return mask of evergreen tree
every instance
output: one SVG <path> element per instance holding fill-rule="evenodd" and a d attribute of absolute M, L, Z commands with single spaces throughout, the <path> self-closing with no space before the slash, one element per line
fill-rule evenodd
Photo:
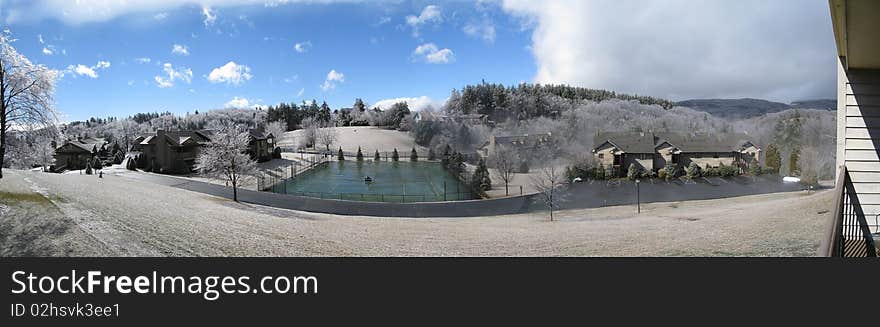
<path fill-rule="evenodd" d="M 341 147 L 339 147 L 337 155 L 337 159 L 340 161 L 341 161 L 345 160 L 344 155 L 344 153 Z"/>
<path fill-rule="evenodd" d="M 490 177 L 485 161 L 481 158 L 476 169 L 472 175 L 471 186 L 476 193 L 482 193 L 491 189 L 491 181 Z"/>
<path fill-rule="evenodd" d="M 692 179 L 696 178 L 700 176 L 700 169 L 699 167 L 696 163 L 692 162 L 691 163 L 685 170 L 686 176 L 684 176 L 688 179 Z"/>
<path fill-rule="evenodd" d="M 604 165 L 601 162 L 597 168 L 596 167 L 595 174 L 595 179 L 599 180 L 603 180 L 606 178 L 606 174 Z"/>
<path fill-rule="evenodd" d="M 414 147 L 413 147 L 411 151 L 410 160 L 410 161 L 414 162 L 418 161 L 418 155 Z"/>
<path fill-rule="evenodd" d="M 436 156 L 433 150 L 433 148 L 429 148 L 428 155 L 428 160 L 431 161 L 436 160 Z"/>
<path fill-rule="evenodd" d="M 398 152 L 396 148 L 395 147 L 392 153 L 392 161 L 396 161 L 395 162 L 399 160 L 399 157 Z"/>
<path fill-rule="evenodd" d="M 800 176 L 800 165 L 799 161 L 800 153 L 800 149 L 798 148 L 794 148 L 791 153 L 790 155 L 789 162 L 789 166 L 790 174 L 793 176 Z"/>
<path fill-rule="evenodd" d="M 448 166 L 450 163 L 452 152 L 451 148 L 448 143 L 446 145 L 443 152 L 442 158 L 442 162 L 443 166 Z"/>
<path fill-rule="evenodd" d="M 356 156 L 356 160 L 359 161 L 363 161 L 364 159 L 363 154 L 361 148 L 362 147 L 358 147 L 357 153 Z"/>
<path fill-rule="evenodd" d="M 379 162 L 381 159 L 380 154 L 378 150 L 376 150 L 374 156 L 374 161 Z"/>
<path fill-rule="evenodd" d="M 770 144 L 767 148 L 765 156 L 765 166 L 769 168 L 774 173 L 778 173 L 781 166 L 781 156 L 779 150 L 775 144 Z"/>

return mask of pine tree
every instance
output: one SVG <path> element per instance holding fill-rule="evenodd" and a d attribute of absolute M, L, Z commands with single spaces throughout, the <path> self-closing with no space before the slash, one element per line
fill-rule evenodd
<path fill-rule="evenodd" d="M 639 168 L 633 163 L 632 162 L 628 168 L 627 177 L 630 180 L 634 180 L 639 177 Z"/>
<path fill-rule="evenodd" d="M 364 159 L 363 154 L 361 148 L 362 147 L 358 147 L 357 153 L 356 156 L 356 160 L 359 161 L 363 161 Z"/>
<path fill-rule="evenodd" d="M 781 158 L 779 150 L 775 144 L 770 144 L 767 148 L 765 158 L 765 166 L 771 169 L 774 173 L 778 173 L 781 166 Z"/>
<path fill-rule="evenodd" d="M 485 161 L 481 158 L 476 169 L 472 175 L 471 186 L 477 193 L 482 193 L 491 189 L 491 181 L 490 177 Z"/>
<path fill-rule="evenodd" d="M 398 152 L 396 148 L 395 147 L 392 153 L 392 161 L 399 161 L 399 156 Z"/>
<path fill-rule="evenodd" d="M 414 162 L 418 161 L 418 155 L 415 149 L 416 148 L 412 148 L 410 157 L 410 161 Z"/>
<path fill-rule="evenodd" d="M 793 149 L 789 159 L 789 166 L 790 174 L 793 176 L 799 176 L 801 172 L 800 171 L 800 165 L 799 161 L 800 153 L 800 149 L 798 148 L 794 148 L 796 149 Z"/>
<path fill-rule="evenodd" d="M 345 160 L 344 155 L 344 153 L 341 147 L 339 147 L 337 155 L 337 159 L 340 161 L 344 161 Z"/>
<path fill-rule="evenodd" d="M 606 177 L 605 168 L 603 164 L 601 162 L 597 168 L 596 167 L 595 174 L 595 179 L 600 180 L 604 180 Z"/>
<path fill-rule="evenodd" d="M 379 162 L 381 159 L 380 154 L 378 150 L 376 150 L 374 156 L 374 161 Z"/>
<path fill-rule="evenodd" d="M 433 148 L 429 148 L 428 155 L 428 160 L 431 161 L 436 160 L 436 156 L 433 150 Z"/>

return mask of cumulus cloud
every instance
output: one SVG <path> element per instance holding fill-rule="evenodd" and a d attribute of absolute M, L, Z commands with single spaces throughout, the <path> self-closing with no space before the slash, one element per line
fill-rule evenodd
<path fill-rule="evenodd" d="M 91 66 L 87 66 L 82 64 L 70 65 L 61 73 L 62 77 L 67 74 L 72 74 L 70 75 L 74 77 L 81 76 L 85 76 L 94 79 L 98 78 L 99 76 L 97 72 L 99 70 L 104 70 L 110 67 L 111 63 L 107 61 L 98 61 L 95 65 Z"/>
<path fill-rule="evenodd" d="M 427 108 L 441 108 L 444 102 L 436 101 L 427 96 L 421 96 L 419 97 L 405 97 L 386 99 L 380 100 L 373 104 L 372 107 L 377 107 L 381 109 L 387 109 L 396 103 L 402 102 L 406 102 L 411 110 L 416 111 L 420 111 Z"/>
<path fill-rule="evenodd" d="M 332 69 L 328 74 L 323 84 L 320 86 L 322 90 L 327 91 L 333 89 L 335 89 L 337 84 L 345 81 L 344 74 L 338 72 Z"/>
<path fill-rule="evenodd" d="M 419 46 L 413 51 L 412 56 L 415 59 L 422 60 L 427 63 L 436 64 L 444 64 L 454 62 L 455 58 L 454 52 L 447 48 L 440 49 L 433 43 L 427 43 Z"/>
<path fill-rule="evenodd" d="M 80 64 L 72 65 L 68 66 L 67 71 L 81 76 L 86 76 L 94 79 L 98 77 L 98 75 L 94 69 L 90 67 Z"/>
<path fill-rule="evenodd" d="M 163 70 L 166 76 L 158 75 L 154 77 L 158 87 L 163 88 L 168 88 L 174 86 L 174 82 L 178 80 L 183 81 L 188 84 L 190 83 L 193 75 L 191 69 L 183 67 L 176 70 L 171 63 L 164 63 L 163 66 Z"/>
<path fill-rule="evenodd" d="M 147 64 L 151 62 L 151 58 L 146 57 L 143 57 L 139 58 L 135 58 L 135 61 L 140 64 Z"/>
<path fill-rule="evenodd" d="M 175 54 L 184 56 L 188 56 L 189 55 L 189 51 L 187 46 L 186 45 L 174 44 L 172 48 L 172 53 Z"/>
<path fill-rule="evenodd" d="M 226 83 L 232 85 L 239 85 L 243 82 L 252 79 L 249 66 L 236 64 L 233 60 L 226 64 L 211 71 L 207 78 L 212 83 Z"/>
<path fill-rule="evenodd" d="M 427 5 L 421 12 L 418 16 L 410 15 L 406 17 L 406 22 L 412 29 L 412 33 L 414 37 L 419 37 L 419 30 L 421 26 L 431 23 L 437 23 L 442 22 L 442 16 L 441 11 L 439 7 L 435 5 Z"/>
<path fill-rule="evenodd" d="M 536 61 L 537 71 L 533 80 L 542 83 L 562 83 L 678 99 L 726 97 L 758 97 L 784 101 L 833 96 L 835 91 L 835 51 L 827 2 L 791 0 L 769 1 L 746 0 L 736 1 L 711 0 L 701 1 L 670 0 L 658 2 L 624 0 L 616 1 L 589 1 L 571 0 L 549 1 L 505 0 L 502 5 L 505 11 L 520 17 L 533 28 L 531 50 Z"/>
<path fill-rule="evenodd" d="M 296 43 L 294 47 L 295 51 L 299 53 L 304 53 L 310 50 L 312 46 L 312 44 L 309 40 L 304 42 Z"/>
<path fill-rule="evenodd" d="M 162 12 L 153 16 L 154 19 L 158 21 L 162 21 L 166 19 L 169 15 L 167 12 Z"/>
<path fill-rule="evenodd" d="M 45 55 L 52 55 L 54 53 L 53 50 L 48 47 L 43 47 L 42 52 Z"/>
<path fill-rule="evenodd" d="M 239 97 L 235 96 L 233 99 L 225 103 L 224 107 L 226 108 L 235 109 L 245 109 L 250 107 L 250 103 L 248 99 L 246 98 Z"/>

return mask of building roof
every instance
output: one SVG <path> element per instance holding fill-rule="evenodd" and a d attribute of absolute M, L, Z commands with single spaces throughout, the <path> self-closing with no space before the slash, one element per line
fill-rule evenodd
<path fill-rule="evenodd" d="M 272 134 L 260 128 L 256 128 L 254 129 L 249 129 L 249 131 L 250 137 L 256 140 L 262 140 L 267 139 L 270 137 L 274 137 Z"/>
<path fill-rule="evenodd" d="M 742 133 L 715 133 L 711 134 L 663 132 L 650 133 L 638 132 L 612 132 L 608 133 L 600 133 L 596 138 L 596 150 L 607 142 L 619 150 L 628 153 L 655 153 L 657 147 L 665 143 L 672 145 L 677 151 L 689 153 L 706 152 L 724 152 L 741 151 L 746 147 L 752 145 L 751 138 Z"/>
<path fill-rule="evenodd" d="M 56 149 L 57 150 L 62 148 L 67 145 L 71 145 L 86 152 L 91 152 L 94 150 L 99 150 L 103 148 L 108 142 L 103 138 L 86 138 L 84 139 L 72 140 L 67 142 Z"/>

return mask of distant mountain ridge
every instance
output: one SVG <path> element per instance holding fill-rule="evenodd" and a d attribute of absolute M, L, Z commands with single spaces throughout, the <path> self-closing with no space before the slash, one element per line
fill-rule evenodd
<path fill-rule="evenodd" d="M 773 113 L 791 109 L 801 109 L 836 110 L 837 101 L 833 99 L 823 99 L 796 101 L 788 104 L 759 99 L 744 98 L 742 99 L 696 99 L 681 101 L 676 103 L 677 106 L 688 107 L 695 110 L 706 112 L 717 117 L 735 119 L 745 119 L 760 116 L 769 113 Z"/>

